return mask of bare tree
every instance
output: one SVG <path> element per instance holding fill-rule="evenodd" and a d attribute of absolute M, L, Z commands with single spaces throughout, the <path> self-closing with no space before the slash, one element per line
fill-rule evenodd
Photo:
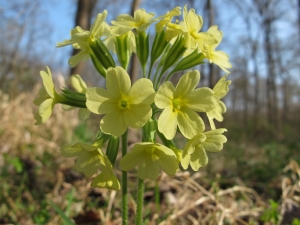
<path fill-rule="evenodd" d="M 132 82 L 135 82 L 133 81 L 137 80 L 139 70 L 138 69 L 138 62 L 139 64 L 138 58 L 136 54 L 132 54 L 130 67 L 129 72 L 130 77 Z M 134 15 L 134 12 L 138 9 L 141 2 L 141 0 L 134 0 L 132 1 L 131 10 L 131 15 Z"/>

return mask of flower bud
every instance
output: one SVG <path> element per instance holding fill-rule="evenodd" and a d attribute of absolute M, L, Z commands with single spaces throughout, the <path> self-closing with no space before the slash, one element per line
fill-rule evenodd
<path fill-rule="evenodd" d="M 170 74 L 172 74 L 179 71 L 188 69 L 193 67 L 197 65 L 203 64 L 204 62 L 205 57 L 203 53 L 197 51 L 199 50 L 197 49 L 190 54 L 184 58 L 178 63 L 177 64 Z"/>
<path fill-rule="evenodd" d="M 112 165 L 114 165 L 114 163 L 115 163 L 118 152 L 119 146 L 119 137 L 117 136 L 111 136 L 109 140 L 108 139 L 107 151 L 106 149 L 106 154 Z"/>
<path fill-rule="evenodd" d="M 156 138 L 157 122 L 155 119 L 150 118 L 147 123 L 146 123 L 142 129 L 143 129 L 142 142 L 155 142 Z"/>
<path fill-rule="evenodd" d="M 165 30 L 164 30 L 160 32 L 157 32 L 154 40 L 151 52 L 151 65 L 155 64 L 154 63 L 159 57 L 163 52 L 168 44 L 167 40 L 166 39 Z"/>
<path fill-rule="evenodd" d="M 125 33 L 125 34 L 118 36 L 116 36 L 115 41 L 116 52 L 120 63 L 122 67 L 126 70 L 130 59 L 130 52 L 128 40 L 128 33 Z"/>
<path fill-rule="evenodd" d="M 104 68 L 104 69 L 108 69 L 110 67 L 115 67 L 115 63 L 109 51 L 103 42 L 99 39 L 96 41 L 92 42 L 89 44 L 94 54 L 97 59 L 101 64 Z"/>
<path fill-rule="evenodd" d="M 141 65 L 143 69 L 144 70 L 146 66 L 149 54 L 149 35 L 148 35 L 143 31 L 139 32 L 137 32 L 136 37 L 136 45 L 137 55 L 141 64 Z"/>
<path fill-rule="evenodd" d="M 165 60 L 164 65 L 162 69 L 162 74 L 179 60 L 182 56 L 186 50 L 185 43 L 185 38 L 181 35 L 182 36 L 178 36 L 175 42 L 170 49 L 167 54 Z"/>

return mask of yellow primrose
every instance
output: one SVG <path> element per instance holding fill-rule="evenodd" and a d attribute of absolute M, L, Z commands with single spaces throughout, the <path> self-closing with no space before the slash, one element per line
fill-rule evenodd
<path fill-rule="evenodd" d="M 224 71 L 227 73 L 230 73 L 227 69 L 232 67 L 231 63 L 229 61 L 229 56 L 224 52 L 219 50 L 215 50 L 215 49 L 221 42 L 223 35 L 221 31 L 219 30 L 218 29 L 218 25 L 217 27 L 216 25 L 209 28 L 208 33 L 212 35 L 217 41 L 217 43 L 215 44 L 204 44 L 203 47 L 202 51 L 205 56 L 205 58 L 209 60 L 210 63 L 213 63 L 217 65 Z"/>
<path fill-rule="evenodd" d="M 151 180 L 156 180 L 159 175 L 159 167 L 167 174 L 171 176 L 175 175 L 175 174 L 179 167 L 178 164 L 175 153 L 170 149 L 163 145 L 156 143 L 147 142 L 143 142 L 135 145 L 128 154 L 121 159 L 120 163 L 122 170 L 127 171 L 134 168 L 134 167 L 138 166 L 138 177 L 144 181 L 147 177 Z"/>
<path fill-rule="evenodd" d="M 72 45 L 74 49 L 80 49 L 81 51 L 77 54 L 73 56 L 69 59 L 69 63 L 71 67 L 73 67 L 77 65 L 80 61 L 89 59 L 90 57 L 91 50 L 89 46 L 89 43 L 93 42 L 100 38 L 105 33 L 108 28 L 108 25 L 104 22 L 108 13 L 105 9 L 102 14 L 100 12 L 97 16 L 89 31 L 84 30 L 79 26 L 71 30 L 71 39 L 69 40 L 65 40 L 62 42 L 57 43 L 57 47 L 63 47 L 68 45 Z"/>
<path fill-rule="evenodd" d="M 226 106 L 220 99 L 221 99 L 227 94 L 229 90 L 229 86 L 231 83 L 231 81 L 226 79 L 228 75 L 228 74 L 222 77 L 213 88 L 214 96 L 216 96 L 219 100 L 217 106 L 212 110 L 206 113 L 209 119 L 211 129 L 215 129 L 215 125 L 213 119 L 215 119 L 220 122 L 223 121 L 223 117 L 222 114 L 223 114 L 227 111 Z"/>
<path fill-rule="evenodd" d="M 184 35 L 186 39 L 185 47 L 189 49 L 194 49 L 198 47 L 199 47 L 202 52 L 202 47 L 204 44 L 208 45 L 216 43 L 216 41 L 214 37 L 209 33 L 205 32 L 199 32 L 201 29 L 203 25 L 203 20 L 201 16 L 196 14 L 194 9 L 189 9 L 191 10 L 187 11 L 187 6 L 186 4 L 183 10 L 183 18 L 184 20 L 179 25 L 175 24 L 168 24 L 167 35 L 168 39 L 172 38 L 178 35 L 178 31 L 181 31 Z"/>
<path fill-rule="evenodd" d="M 208 88 L 201 88 L 195 89 L 200 81 L 200 72 L 195 70 L 194 71 L 190 71 L 183 75 L 175 88 L 171 82 L 167 81 L 161 85 L 155 97 L 155 103 L 157 107 L 163 110 L 158 120 L 158 130 L 165 135 L 165 137 L 169 140 L 173 139 L 176 133 L 177 125 L 182 134 L 187 138 L 191 138 L 196 135 L 199 129 L 204 129 L 204 124 L 202 118 L 195 112 L 206 112 L 212 110 L 216 106 L 217 98 L 213 95 L 213 91 Z"/>
<path fill-rule="evenodd" d="M 87 90 L 87 86 L 86 84 L 78 74 L 77 74 L 70 76 L 70 82 L 72 86 L 76 91 L 80 93 L 85 94 Z M 78 111 L 78 115 L 80 120 L 85 120 L 90 116 L 90 112 L 88 109 L 84 108 L 79 108 Z M 63 110 L 67 110 L 66 111 L 75 109 L 77 107 L 73 107 L 68 105 L 64 105 L 62 106 Z"/>
<path fill-rule="evenodd" d="M 52 113 L 55 104 L 59 102 L 63 97 L 56 92 L 55 89 L 52 78 L 52 74 L 48 66 L 47 68 L 47 72 L 43 71 L 39 71 L 42 78 L 43 83 L 43 87 L 40 89 L 38 98 L 36 98 L 33 102 L 36 106 L 40 106 L 39 107 L 38 113 L 34 116 L 36 120 L 35 125 L 43 124 L 44 123 L 48 120 Z"/>
<path fill-rule="evenodd" d="M 222 134 L 226 131 L 228 130 L 225 129 L 217 129 L 205 132 L 203 132 L 199 133 L 189 140 L 184 149 L 181 162 L 181 166 L 185 169 L 187 169 L 190 164 L 191 168 L 195 171 L 198 171 L 200 167 L 201 167 L 205 166 L 208 162 L 208 158 L 206 152 L 206 151 L 213 152 L 218 152 L 222 150 L 223 148 L 223 144 L 227 142 L 227 138 Z"/>
<path fill-rule="evenodd" d="M 61 149 L 63 156 L 68 158 L 71 157 L 78 157 L 76 161 L 76 165 L 75 167 L 78 172 L 83 172 L 88 178 L 97 173 L 99 167 L 102 173 L 94 178 L 91 185 L 94 187 L 101 187 L 110 189 L 119 190 L 120 186 L 119 182 L 113 173 L 113 169 L 111 164 L 108 158 L 102 151 L 99 146 L 95 145 L 91 145 L 84 143 L 76 143 L 71 145 L 65 146 Z"/>
<path fill-rule="evenodd" d="M 143 78 L 139 79 L 131 86 L 130 77 L 124 69 L 120 67 L 112 68 L 112 67 L 107 70 L 106 83 L 107 90 L 100 88 L 88 88 L 86 95 L 87 100 L 86 105 L 91 112 L 98 114 L 106 114 L 100 122 L 100 128 L 102 132 L 110 135 L 117 136 L 124 134 L 128 126 L 135 128 L 140 128 L 152 117 L 152 110 L 150 106 L 153 102 L 155 94 L 152 83 L 149 79 Z"/>
<path fill-rule="evenodd" d="M 161 32 L 164 28 L 166 26 L 171 22 L 174 16 L 178 16 L 181 15 L 181 7 L 177 7 L 179 6 L 176 7 L 170 11 L 163 15 L 157 18 L 157 19 L 161 19 L 156 25 L 156 32 Z"/>
<path fill-rule="evenodd" d="M 139 9 L 134 12 L 134 17 L 128 14 L 122 14 L 118 16 L 116 21 L 114 21 L 110 22 L 114 25 L 112 28 L 114 34 L 119 35 L 126 33 L 131 30 L 135 29 L 139 31 L 145 31 L 151 24 L 152 23 L 156 21 L 157 20 L 151 19 L 153 18 L 155 14 L 153 13 L 148 13 L 143 9 Z"/>

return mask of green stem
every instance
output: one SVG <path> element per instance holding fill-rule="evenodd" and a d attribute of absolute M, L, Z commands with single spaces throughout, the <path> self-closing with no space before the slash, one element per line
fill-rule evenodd
<path fill-rule="evenodd" d="M 144 191 L 144 181 L 142 179 L 138 178 L 138 185 L 137 202 L 137 210 L 135 222 L 135 225 L 142 225 L 143 223 L 143 207 Z"/>
<path fill-rule="evenodd" d="M 128 225 L 128 199 L 127 182 L 127 171 L 122 171 L 122 225 Z M 124 157 L 127 153 L 127 136 L 128 132 L 126 129 L 126 131 L 122 136 L 122 157 Z"/>
<path fill-rule="evenodd" d="M 161 71 L 161 72 L 155 85 L 155 90 L 157 90 L 160 83 L 162 77 L 165 71 Z"/>

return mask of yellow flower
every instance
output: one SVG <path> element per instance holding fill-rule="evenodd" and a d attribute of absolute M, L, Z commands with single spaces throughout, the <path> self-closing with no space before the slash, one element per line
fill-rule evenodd
<path fill-rule="evenodd" d="M 221 31 L 219 29 L 218 31 L 218 26 L 213 26 L 209 28 L 208 33 L 212 35 L 217 41 L 217 43 L 215 44 L 204 44 L 203 47 L 202 51 L 205 56 L 209 61 L 211 63 L 213 63 L 217 65 L 224 71 L 227 73 L 230 73 L 227 69 L 232 67 L 231 63 L 229 61 L 229 56 L 224 52 L 219 50 L 215 50 L 215 49 L 221 42 L 223 35 Z"/>
<path fill-rule="evenodd" d="M 55 89 L 52 78 L 52 74 L 49 68 L 47 66 L 47 72 L 43 71 L 39 71 L 43 81 L 43 86 L 40 90 L 39 93 L 39 97 L 34 100 L 33 102 L 36 106 L 40 106 L 39 107 L 38 113 L 34 116 L 36 120 L 35 125 L 43 124 L 44 123 L 48 120 L 52 113 L 55 104 L 59 102 L 63 97 L 56 92 Z"/>
<path fill-rule="evenodd" d="M 114 34 L 119 35 L 126 33 L 130 30 L 135 29 L 139 31 L 145 31 L 151 24 L 152 23 L 156 21 L 157 20 L 151 19 L 153 18 L 155 14 L 153 13 L 148 13 L 143 9 L 139 9 L 134 12 L 134 17 L 131 16 L 127 14 L 122 14 L 118 16 L 116 21 L 114 21 L 110 22 L 114 25 L 112 28 Z"/>
<path fill-rule="evenodd" d="M 80 93 L 85 94 L 87 90 L 87 86 L 86 84 L 78 74 L 77 74 L 70 76 L 70 81 L 73 88 Z M 90 112 L 88 109 L 84 108 L 79 108 L 78 111 L 78 115 L 80 120 L 85 120 L 90 116 Z M 67 110 L 66 111 L 75 109 L 77 107 L 73 107 L 68 105 L 62 105 L 63 110 Z"/>
<path fill-rule="evenodd" d="M 220 99 L 221 99 L 227 94 L 229 90 L 229 86 L 231 82 L 230 80 L 226 80 L 228 74 L 227 74 L 220 79 L 214 87 L 213 89 L 214 95 L 215 96 L 218 98 L 218 103 L 216 107 L 212 110 L 206 113 L 209 119 L 211 129 L 215 129 L 215 125 L 213 121 L 213 119 L 215 119 L 220 122 L 223 121 L 223 117 L 222 114 L 223 114 L 227 111 L 226 106 Z"/>
<path fill-rule="evenodd" d="M 88 88 L 86 95 L 87 100 L 86 105 L 91 112 L 98 114 L 106 114 L 101 121 L 100 128 L 104 133 L 115 136 L 119 136 L 125 133 L 127 126 L 134 128 L 140 128 L 151 118 L 152 110 L 150 106 L 153 102 L 155 94 L 152 83 L 149 79 L 143 78 L 139 79 L 131 86 L 130 78 L 126 71 L 120 67 L 110 68 L 107 70 L 106 83 L 107 90 L 100 88 Z"/>
<path fill-rule="evenodd" d="M 138 177 L 143 180 L 147 178 L 151 180 L 156 180 L 159 175 L 159 167 L 166 173 L 171 176 L 175 175 L 175 174 L 179 167 L 177 161 L 175 153 L 170 149 L 161 144 L 148 142 L 144 142 L 135 145 L 128 154 L 123 157 L 120 162 L 122 170 L 127 171 L 134 168 L 136 166 L 138 166 Z"/>
<path fill-rule="evenodd" d="M 204 124 L 202 118 L 194 111 L 201 112 L 206 112 L 212 110 L 216 105 L 217 99 L 213 95 L 213 91 L 208 88 L 200 88 L 196 89 L 200 79 L 200 73 L 195 70 L 194 71 L 190 71 L 183 75 L 175 88 L 171 82 L 166 82 L 161 85 L 155 97 L 155 103 L 158 108 L 164 109 L 158 120 L 158 130 L 165 135 L 166 138 L 170 140 L 174 138 L 178 126 L 182 134 L 187 138 L 191 138 L 196 135 L 199 129 L 204 129 Z"/>
<path fill-rule="evenodd" d="M 71 67 L 73 67 L 77 65 L 80 61 L 89 59 L 90 57 L 91 50 L 89 46 L 89 43 L 96 41 L 98 39 L 107 32 L 108 26 L 104 21 L 105 20 L 107 15 L 107 11 L 105 9 L 102 14 L 100 12 L 97 16 L 94 22 L 91 27 L 90 31 L 86 31 L 84 30 L 79 26 L 71 30 L 71 39 L 69 40 L 65 40 L 62 42 L 57 43 L 57 47 L 63 47 L 68 45 L 72 45 L 74 49 L 80 49 L 81 51 L 77 54 L 73 56 L 69 59 L 69 63 Z"/>
<path fill-rule="evenodd" d="M 227 142 L 227 138 L 223 135 L 222 134 L 226 131 L 228 130 L 225 129 L 217 129 L 206 132 L 202 133 L 202 132 L 196 135 L 190 140 L 189 140 L 184 149 L 182 157 L 181 164 L 184 169 L 188 169 L 189 164 L 194 171 L 198 171 L 200 167 L 201 167 L 205 166 L 208 162 L 208 158 L 206 152 L 206 151 L 213 152 L 218 152 L 222 150 L 223 146 L 224 143 Z"/>
<path fill-rule="evenodd" d="M 199 47 L 202 52 L 202 47 L 205 43 L 207 45 L 216 43 L 216 41 L 214 37 L 209 33 L 205 32 L 199 32 L 201 29 L 203 25 L 203 20 L 201 16 L 196 14 L 194 9 L 190 9 L 188 13 L 187 9 L 187 5 L 185 5 L 183 12 L 183 17 L 184 21 L 178 25 L 169 23 L 168 25 L 167 34 L 168 39 L 172 38 L 178 35 L 180 30 L 183 33 L 186 39 L 185 47 L 189 49 L 194 49 L 198 47 Z"/>
<path fill-rule="evenodd" d="M 98 187 L 110 189 L 119 190 L 120 186 L 119 182 L 113 173 L 113 169 L 111 164 L 109 160 L 106 155 L 105 155 L 97 144 L 91 145 L 84 143 L 77 143 L 65 146 L 61 149 L 63 157 L 78 157 L 76 161 L 76 170 L 85 174 L 85 176 L 90 177 L 97 173 L 99 167 L 102 173 L 95 177 L 91 185 L 94 187 Z"/>
<path fill-rule="evenodd" d="M 174 16 L 178 16 L 181 15 L 181 7 L 177 7 L 179 6 L 176 7 L 170 11 L 163 15 L 157 18 L 157 19 L 161 19 L 156 25 L 156 32 L 161 32 L 164 28 L 166 26 L 171 22 Z"/>

